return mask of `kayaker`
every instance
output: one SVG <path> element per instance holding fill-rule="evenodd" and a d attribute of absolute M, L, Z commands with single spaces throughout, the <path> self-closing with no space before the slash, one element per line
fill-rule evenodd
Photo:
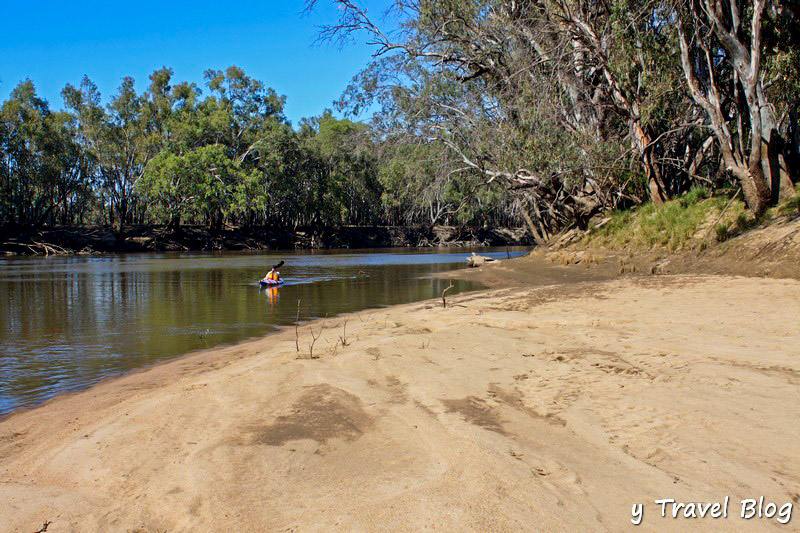
<path fill-rule="evenodd" d="M 280 279 L 280 272 L 277 271 L 274 266 L 273 267 L 267 274 L 264 279 L 270 281 L 279 281 Z"/>
<path fill-rule="evenodd" d="M 282 261 L 276 265 L 273 265 L 271 269 L 267 274 L 264 279 L 270 281 L 274 281 L 276 282 L 281 281 L 280 273 L 277 269 L 284 263 Z"/>

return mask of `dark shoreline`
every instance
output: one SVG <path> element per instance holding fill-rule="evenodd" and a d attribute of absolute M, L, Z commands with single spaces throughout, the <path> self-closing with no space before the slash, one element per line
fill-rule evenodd
<path fill-rule="evenodd" d="M 534 244 L 530 234 L 523 228 L 477 228 L 450 226 L 375 226 L 300 227 L 294 229 L 254 228 L 211 229 L 204 226 L 185 226 L 175 229 L 162 225 L 141 225 L 127 226 L 122 233 L 107 226 L 88 225 L 84 226 L 56 226 L 32 229 L 7 227 L 0 230 L 0 255 L 52 255 L 118 253 L 132 253 L 152 251 L 272 250 L 305 249 L 464 246 L 513 246 Z"/>

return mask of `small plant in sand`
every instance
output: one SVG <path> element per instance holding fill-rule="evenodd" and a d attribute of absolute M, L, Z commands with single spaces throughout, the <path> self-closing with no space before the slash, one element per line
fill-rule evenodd
<path fill-rule="evenodd" d="M 322 322 L 319 332 L 316 335 L 314 332 L 313 326 L 309 326 L 310 332 L 311 332 L 312 340 L 309 344 L 309 359 L 316 359 L 320 357 L 318 356 L 315 357 L 313 352 L 315 344 L 320 337 L 324 329 L 325 323 L 326 318 L 327 320 L 327 314 Z"/>
<path fill-rule="evenodd" d="M 344 319 L 343 328 L 343 333 L 339 338 L 339 342 L 341 343 L 342 347 L 347 347 L 350 343 L 347 338 L 346 330 L 347 322 L 347 318 Z"/>
<path fill-rule="evenodd" d="M 297 304 L 297 312 L 295 324 L 296 342 L 296 351 L 299 355 L 300 351 L 299 346 L 299 333 L 298 326 L 300 310 L 300 299 L 298 299 Z"/>

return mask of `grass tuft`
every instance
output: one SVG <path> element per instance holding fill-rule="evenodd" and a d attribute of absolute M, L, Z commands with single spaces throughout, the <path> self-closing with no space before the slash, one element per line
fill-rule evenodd
<path fill-rule="evenodd" d="M 800 183 L 798 183 L 795 188 L 795 195 L 782 201 L 776 206 L 767 211 L 767 217 L 780 216 L 795 216 L 800 215 Z"/>

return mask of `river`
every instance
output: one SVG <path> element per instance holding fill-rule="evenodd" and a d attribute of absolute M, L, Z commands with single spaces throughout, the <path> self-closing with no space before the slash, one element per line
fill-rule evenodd
<path fill-rule="evenodd" d="M 431 275 L 464 267 L 468 249 L 414 249 L 404 248 L 362 251 L 304 251 L 257 253 L 177 253 L 21 258 L 0 258 L 0 415 L 37 404 L 61 392 L 84 389 L 102 379 L 189 352 L 242 341 L 294 323 L 300 302 L 300 321 L 364 309 L 423 300 L 439 296 L 448 283 Z M 280 270 L 287 283 L 278 289 L 259 289 L 257 282 L 279 259 L 287 262 Z M 448 294 L 477 289 L 474 283 L 456 281 Z M 505 259 L 507 249 L 479 249 L 479 253 Z M 528 248 L 511 248 L 511 256 L 523 255 Z"/>

